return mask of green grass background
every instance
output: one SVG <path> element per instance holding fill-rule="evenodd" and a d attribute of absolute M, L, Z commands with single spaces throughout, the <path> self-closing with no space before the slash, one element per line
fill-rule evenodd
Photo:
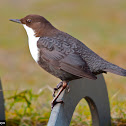
<path fill-rule="evenodd" d="M 26 32 L 21 25 L 10 22 L 9 19 L 14 18 L 21 18 L 29 14 L 38 14 L 43 16 L 49 20 L 54 26 L 61 30 L 66 32 L 82 41 L 90 48 L 98 54 L 105 59 L 122 67 L 126 68 L 126 0 L 63 0 L 65 1 L 57 0 L 14 0 L 1 0 L 0 3 L 0 76 L 2 80 L 4 93 L 5 97 L 6 117 L 8 126 L 16 126 L 18 125 L 23 126 L 27 126 L 46 125 L 50 114 L 50 105 L 52 98 L 52 89 L 60 80 L 54 77 L 43 70 L 38 66 L 32 58 L 29 52 Z M 104 75 L 107 85 L 110 100 L 112 121 L 113 125 L 123 126 L 126 125 L 126 78 L 115 75 L 109 73 L 106 75 Z M 91 118 L 89 109 L 86 101 L 82 100 L 77 107 L 71 122 L 71 126 L 87 126 L 91 124 Z"/>

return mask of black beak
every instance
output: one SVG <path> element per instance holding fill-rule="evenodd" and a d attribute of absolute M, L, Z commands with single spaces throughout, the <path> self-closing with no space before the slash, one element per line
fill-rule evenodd
<path fill-rule="evenodd" d="M 20 20 L 21 19 L 10 19 L 10 21 L 15 22 L 21 24 L 22 24 Z"/>

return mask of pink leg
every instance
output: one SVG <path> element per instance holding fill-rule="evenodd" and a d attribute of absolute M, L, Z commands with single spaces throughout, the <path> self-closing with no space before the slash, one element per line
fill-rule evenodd
<path fill-rule="evenodd" d="M 56 96 L 53 100 L 51 104 L 51 106 L 52 110 L 54 106 L 58 103 L 63 103 L 63 101 L 62 100 L 58 101 L 56 101 L 59 96 L 62 92 L 67 86 L 67 82 L 65 81 L 63 81 L 63 84 L 60 90 Z"/>

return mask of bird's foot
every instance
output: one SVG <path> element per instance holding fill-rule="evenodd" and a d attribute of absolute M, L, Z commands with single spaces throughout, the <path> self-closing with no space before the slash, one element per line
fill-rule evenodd
<path fill-rule="evenodd" d="M 68 84 L 68 82 L 67 81 L 63 81 L 62 84 L 60 91 L 58 92 L 56 96 L 53 100 L 51 104 L 51 110 L 52 110 L 54 106 L 58 103 L 64 103 L 62 102 L 64 101 L 60 100 L 57 101 L 58 98 L 63 91 L 65 88 L 66 90 L 66 88 Z"/>
<path fill-rule="evenodd" d="M 57 84 L 56 88 L 54 88 L 53 95 L 54 98 L 55 96 L 56 91 L 57 91 L 63 86 L 63 82 L 59 82 L 61 83 Z"/>
<path fill-rule="evenodd" d="M 62 103 L 64 103 L 63 100 L 58 100 L 60 101 L 53 100 L 51 104 L 51 110 L 52 110 L 54 106 L 58 103 L 64 104 Z"/>

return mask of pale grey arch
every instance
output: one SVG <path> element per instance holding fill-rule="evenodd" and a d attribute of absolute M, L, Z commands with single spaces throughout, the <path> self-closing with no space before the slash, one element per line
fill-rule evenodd
<path fill-rule="evenodd" d="M 104 80 L 103 75 L 99 75 L 97 80 L 94 81 L 94 80 L 85 79 L 85 78 L 77 80 L 71 81 L 69 84 L 70 90 L 69 94 L 66 89 L 63 93 L 62 91 L 62 93 L 58 99 L 58 100 L 62 99 L 64 102 L 64 104 L 57 104 L 53 109 L 51 113 L 49 121 L 47 126 L 69 126 L 70 122 L 71 122 L 72 116 L 77 105 L 82 98 L 85 98 L 89 105 L 92 117 L 92 125 L 95 126 L 109 126 L 111 125 L 110 110 L 108 95 L 106 85 Z"/>

